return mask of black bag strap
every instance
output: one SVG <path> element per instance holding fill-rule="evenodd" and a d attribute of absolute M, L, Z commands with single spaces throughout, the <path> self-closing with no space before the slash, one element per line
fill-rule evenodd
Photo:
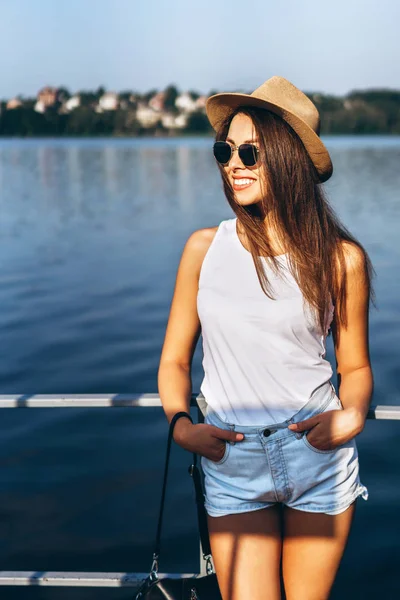
<path fill-rule="evenodd" d="M 198 525 L 202 548 L 203 557 L 207 562 L 207 572 L 212 571 L 212 566 L 210 562 L 211 552 L 207 522 L 207 517 L 204 505 L 204 496 L 201 481 L 200 471 L 197 466 L 197 455 L 193 452 L 193 462 L 189 468 L 189 474 L 192 476 L 195 490 L 195 496 L 197 509 Z M 157 578 L 159 555 L 160 557 L 160 547 L 161 533 L 164 509 L 169 462 L 171 446 L 173 438 L 173 433 L 175 425 L 178 419 L 185 416 L 193 423 L 193 420 L 188 412 L 179 412 L 174 415 L 171 421 L 169 429 L 165 464 L 161 499 L 157 530 L 153 556 L 153 562 L 150 575 Z"/>

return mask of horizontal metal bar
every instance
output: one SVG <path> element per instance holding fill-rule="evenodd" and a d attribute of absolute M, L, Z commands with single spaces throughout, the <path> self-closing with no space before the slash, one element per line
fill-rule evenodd
<path fill-rule="evenodd" d="M 136 573 L 82 572 L 12 571 L 0 571 L 0 586 L 48 586 L 71 587 L 129 587 L 138 588 L 148 573 Z M 174 578 L 182 578 L 197 577 L 198 573 L 159 573 L 159 578 L 169 577 Z"/>
<path fill-rule="evenodd" d="M 400 405 L 371 405 L 367 415 L 367 419 L 396 420 L 400 420 Z"/>
<path fill-rule="evenodd" d="M 145 393 L 141 394 L 72 394 L 62 395 L 46 394 L 26 395 L 22 394 L 18 395 L 0 395 L 0 408 L 79 408 L 136 407 L 162 407 L 160 396 L 155 393 Z M 200 395 L 193 394 L 191 400 L 191 406 L 197 406 L 196 398 Z"/>
<path fill-rule="evenodd" d="M 95 408 L 118 407 L 140 408 L 143 407 L 162 407 L 159 394 L 153 393 L 145 393 L 141 394 L 76 394 L 58 395 L 48 394 L 26 395 L 0 395 L 0 408 Z M 400 420 L 400 405 L 371 405 L 366 419 Z M 197 407 L 197 399 L 204 399 L 203 395 L 200 393 L 191 395 L 191 406 Z"/>

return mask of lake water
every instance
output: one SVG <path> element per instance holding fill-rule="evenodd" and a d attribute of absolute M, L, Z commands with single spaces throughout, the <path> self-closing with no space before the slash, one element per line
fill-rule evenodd
<path fill-rule="evenodd" d="M 158 140 L 0 140 L 0 333 L 1 339 L 0 394 L 42 394 L 157 392 L 157 369 L 180 255 L 186 240 L 195 229 L 214 225 L 234 216 L 224 196 L 211 150 L 212 139 L 182 139 Z M 0 570 L 145 571 L 150 569 L 168 424 L 161 409 L 18 409 L 1 411 L 0 440 Z M 400 303 L 400 137 L 334 137 L 324 139 L 332 155 L 335 173 L 326 186 L 329 198 L 340 217 L 369 253 L 378 277 L 374 280 L 378 309 L 372 308 L 370 318 L 370 346 L 375 382 L 374 404 L 400 404 Z M 361 480 L 369 489 L 369 501 L 359 500 L 352 531 L 332 595 L 332 599 L 398 598 L 400 475 L 400 422 L 368 421 L 358 440 Z M 160 571 L 192 571 L 198 568 L 198 545 L 191 482 L 186 470 L 191 456 L 175 446 L 169 485 Z M 1 589 L 1 598 L 113 599 L 132 598 L 132 590 Z M 198 392 L 202 376 L 200 343 L 193 360 L 193 392 Z M 328 357 L 334 367 L 332 340 L 328 337 Z"/>

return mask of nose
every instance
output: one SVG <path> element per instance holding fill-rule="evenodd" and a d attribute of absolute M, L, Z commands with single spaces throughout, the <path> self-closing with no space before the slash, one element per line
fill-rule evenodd
<path fill-rule="evenodd" d="M 231 169 L 240 168 L 246 168 L 242 161 L 241 160 L 237 148 L 233 148 L 235 149 L 232 149 L 232 153 L 231 158 L 229 162 L 229 166 Z"/>

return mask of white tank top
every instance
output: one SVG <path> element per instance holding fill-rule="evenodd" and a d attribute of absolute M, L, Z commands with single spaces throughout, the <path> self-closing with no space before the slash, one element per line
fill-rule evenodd
<path fill-rule="evenodd" d="M 197 301 L 197 308 L 202 330 L 204 376 L 200 389 L 211 408 L 225 421 L 242 425 L 277 423 L 289 418 L 306 403 L 317 389 L 322 393 L 325 385 L 327 394 L 332 394 L 332 368 L 326 357 L 325 339 L 333 316 L 334 307 L 331 301 L 327 312 L 326 329 L 322 331 L 307 306 L 303 308 L 303 295 L 290 270 L 286 253 L 276 258 L 285 268 L 284 275 L 274 274 L 268 258 L 262 258 L 268 279 L 273 286 L 274 301 L 265 295 L 259 282 L 251 253 L 244 248 L 237 234 L 235 217 L 221 222 L 204 258 L 200 271 Z"/>

